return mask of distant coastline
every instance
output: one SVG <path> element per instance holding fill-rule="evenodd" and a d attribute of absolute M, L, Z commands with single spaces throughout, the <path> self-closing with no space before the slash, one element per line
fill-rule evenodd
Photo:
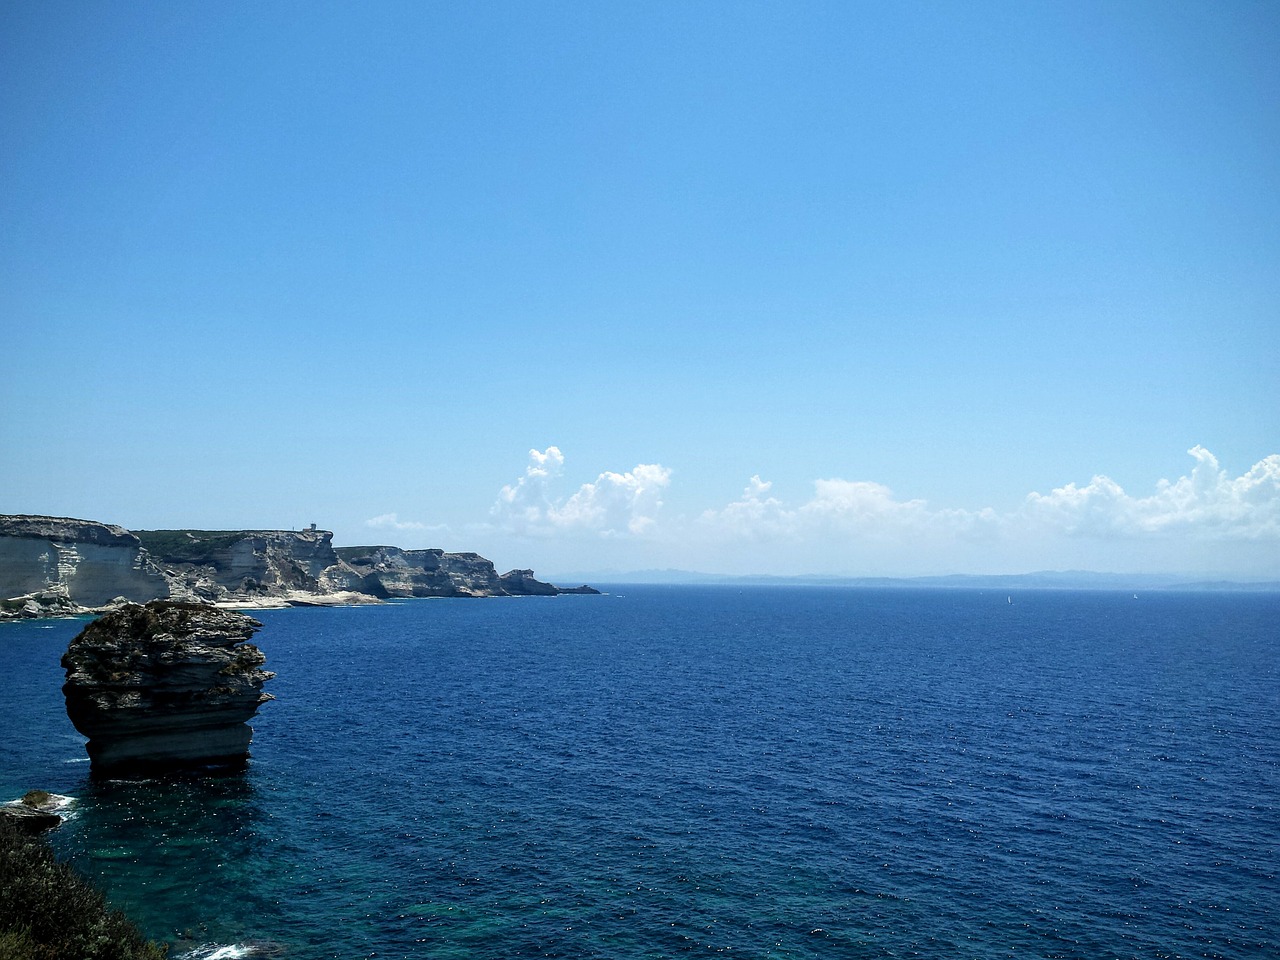
<path fill-rule="evenodd" d="M 1062 590 L 1236 592 L 1280 592 L 1280 580 L 1211 579 L 1192 575 L 1156 574 L 1135 574 L 1083 571 L 1045 571 L 1002 575 L 960 574 L 906 577 L 848 577 L 825 575 L 726 575 L 666 569 L 622 572 L 566 573 L 554 578 L 565 581 L 585 579 L 601 585 L 627 584 L 644 585 L 759 586 L 836 587 L 881 589 Z"/>

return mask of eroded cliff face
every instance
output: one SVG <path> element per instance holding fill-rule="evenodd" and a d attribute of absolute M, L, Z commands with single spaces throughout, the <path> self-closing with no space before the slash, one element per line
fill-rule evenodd
<path fill-rule="evenodd" d="M 344 565 L 328 573 L 331 583 L 347 582 L 353 584 L 348 589 L 356 589 L 381 598 L 490 596 L 498 578 L 492 563 L 474 554 L 447 554 L 441 549 L 406 550 L 391 546 L 340 548 L 337 552 Z"/>
<path fill-rule="evenodd" d="M 198 604 L 156 600 L 144 606 L 129 604 L 94 621 L 72 640 L 62 660 L 67 678 L 63 688 L 68 715 L 76 729 L 89 738 L 87 748 L 94 773 L 152 773 L 175 769 L 241 766 L 247 761 L 252 729 L 246 724 L 262 703 L 274 699 L 261 688 L 274 674 L 261 669 L 266 657 L 248 641 L 262 624 L 242 614 Z"/>
<path fill-rule="evenodd" d="M 72 605 L 97 608 L 119 597 L 143 601 L 170 596 L 170 582 L 145 551 L 138 537 L 118 526 L 74 519 L 37 516 L 0 515 L 0 583 L 5 600 L 33 599 L 51 607 L 61 597 Z"/>
<path fill-rule="evenodd" d="M 553 585 L 537 580 L 534 576 L 534 571 L 530 569 L 518 569 L 507 572 L 498 579 L 504 593 L 513 596 L 551 596 L 561 594 L 561 590 Z"/>
<path fill-rule="evenodd" d="M 174 586 L 174 596 L 213 601 L 241 598 L 283 596 L 296 592 L 322 593 L 330 589 L 320 581 L 325 571 L 339 562 L 332 545 L 332 532 L 312 528 L 301 531 L 224 531 L 168 530 L 138 531 L 138 536 L 150 555 L 165 570 Z"/>

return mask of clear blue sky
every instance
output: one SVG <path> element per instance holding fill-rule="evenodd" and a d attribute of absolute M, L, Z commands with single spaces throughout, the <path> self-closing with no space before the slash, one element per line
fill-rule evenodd
<path fill-rule="evenodd" d="M 1280 7 L 1273 3 L 84 3 L 48 2 L 0 6 L 0 315 L 6 348 L 0 391 L 0 511 L 72 515 L 138 527 L 327 527 L 339 541 L 471 549 L 542 572 L 676 567 L 729 572 L 913 573 L 1078 567 L 1280 576 Z"/>

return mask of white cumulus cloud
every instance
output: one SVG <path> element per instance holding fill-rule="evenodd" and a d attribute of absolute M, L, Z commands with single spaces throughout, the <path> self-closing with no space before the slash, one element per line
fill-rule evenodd
<path fill-rule="evenodd" d="M 557 499 L 552 496 L 551 482 L 563 473 L 564 457 L 560 450 L 553 446 L 544 451 L 529 450 L 530 461 L 522 477 L 501 489 L 490 514 L 500 523 L 518 534 L 541 534 L 571 530 L 591 531 L 603 536 L 642 535 L 654 529 L 662 502 L 662 493 L 670 484 L 671 470 L 658 464 L 640 464 L 623 473 L 608 471 L 601 473 L 594 482 L 582 484 L 576 492 L 564 499 Z"/>
<path fill-rule="evenodd" d="M 365 526 L 370 527 L 375 530 L 428 530 L 437 532 L 449 529 L 448 524 L 427 524 L 414 520 L 400 520 L 398 513 L 380 513 L 380 515 L 365 521 Z"/>
<path fill-rule="evenodd" d="M 927 525 L 933 516 L 924 500 L 897 500 L 888 486 L 873 482 L 836 479 L 820 479 L 814 482 L 815 492 L 812 499 L 799 508 L 799 514 L 810 524 L 835 526 L 851 532 L 891 529 L 917 528 Z"/>
<path fill-rule="evenodd" d="M 1132 495 L 1107 476 L 1029 494 L 1009 509 L 954 507 L 899 493 L 875 480 L 832 477 L 815 480 L 807 492 L 790 499 L 760 475 L 753 475 L 735 500 L 690 518 L 661 512 L 674 474 L 660 463 L 640 464 L 625 472 L 604 471 L 588 483 L 569 483 L 564 476 L 565 458 L 557 447 L 531 451 L 523 476 L 502 488 L 491 510 L 493 530 L 571 543 L 582 557 L 587 537 L 614 562 L 661 565 L 729 572 L 867 572 L 930 573 L 1082 568 L 1196 569 L 1274 571 L 1274 546 L 1280 539 L 1280 454 L 1268 456 L 1240 475 L 1229 474 L 1209 451 L 1198 445 L 1189 451 L 1194 463 L 1184 477 L 1156 482 L 1146 495 Z"/>
<path fill-rule="evenodd" d="M 1213 539 L 1268 539 L 1280 537 L 1280 455 L 1267 456 L 1238 478 L 1231 478 L 1211 452 L 1198 445 L 1187 452 L 1197 461 L 1190 474 L 1173 481 L 1161 480 L 1150 497 L 1133 497 L 1107 476 L 1099 475 L 1082 487 L 1071 482 L 1046 494 L 1029 493 L 1024 509 L 1026 517 L 1076 535 L 1141 537 L 1166 534 L 1186 534 Z"/>
<path fill-rule="evenodd" d="M 781 500 L 769 495 L 773 484 L 761 479 L 759 475 L 752 475 L 740 499 L 727 505 L 719 511 L 707 510 L 700 519 L 704 525 L 720 528 L 726 535 L 753 540 L 762 540 L 793 537 L 798 531 L 796 511 L 787 508 Z"/>
<path fill-rule="evenodd" d="M 752 477 L 741 498 L 719 510 L 706 511 L 701 518 L 702 523 L 727 535 L 755 540 L 782 539 L 824 540 L 859 537 L 900 537 L 912 534 L 943 531 L 965 535 L 997 524 L 998 519 L 992 510 L 972 511 L 955 509 L 933 510 L 924 499 L 903 500 L 896 497 L 888 486 L 870 481 L 850 481 L 836 478 L 815 480 L 812 498 L 793 508 L 769 494 L 773 485 L 757 476 Z"/>
<path fill-rule="evenodd" d="M 626 473 L 604 472 L 594 482 L 585 484 L 562 505 L 551 509 L 548 515 L 554 524 L 561 527 L 580 526 L 608 533 L 618 533 L 624 529 L 632 534 L 643 534 L 655 525 L 658 512 L 662 505 L 661 492 L 670 485 L 671 470 L 658 464 L 641 464 Z"/>
<path fill-rule="evenodd" d="M 529 462 L 524 474 L 514 484 L 504 485 L 499 492 L 498 499 L 490 511 L 492 516 L 519 533 L 533 532 L 545 523 L 548 514 L 552 507 L 548 491 L 549 483 L 563 472 L 564 456 L 556 446 L 550 446 L 543 453 L 535 449 L 529 450 Z"/>
<path fill-rule="evenodd" d="M 367 527 L 379 529 L 388 529 L 404 531 L 409 530 L 419 531 L 428 529 L 428 525 L 415 521 L 400 521 L 396 512 L 383 514 L 365 521 Z"/>
<path fill-rule="evenodd" d="M 1134 497 L 1107 476 L 1098 475 L 1085 485 L 1069 483 L 1046 494 L 1032 492 L 1021 507 L 1005 514 L 992 509 L 934 508 L 924 499 L 901 499 L 883 484 L 865 480 L 823 479 L 815 481 L 811 498 L 792 506 L 772 495 L 770 483 L 754 475 L 739 500 L 701 514 L 700 529 L 725 540 L 788 541 L 834 546 L 857 541 L 920 543 L 1016 541 L 1045 534 L 1118 540 L 1151 540 L 1168 534 L 1194 539 L 1251 541 L 1280 538 L 1280 455 L 1268 456 L 1239 477 L 1231 477 L 1209 451 L 1197 445 L 1188 452 L 1197 461 L 1189 475 L 1159 482 L 1151 496 Z"/>

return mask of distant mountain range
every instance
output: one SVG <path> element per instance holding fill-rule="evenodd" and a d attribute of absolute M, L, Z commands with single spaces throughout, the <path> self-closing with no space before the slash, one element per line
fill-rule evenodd
<path fill-rule="evenodd" d="M 624 572 L 567 573 L 554 578 L 562 582 L 579 581 L 612 584 L 779 586 L 833 586 L 870 588 L 989 589 L 1006 591 L 1033 589 L 1147 591 L 1162 590 L 1280 592 L 1280 581 L 1210 579 L 1193 575 L 1113 573 L 1082 571 L 1044 571 L 1021 574 L 995 575 L 951 575 L 908 577 L 847 577 L 820 575 L 781 576 L 773 575 L 721 575 L 671 569 Z"/>

